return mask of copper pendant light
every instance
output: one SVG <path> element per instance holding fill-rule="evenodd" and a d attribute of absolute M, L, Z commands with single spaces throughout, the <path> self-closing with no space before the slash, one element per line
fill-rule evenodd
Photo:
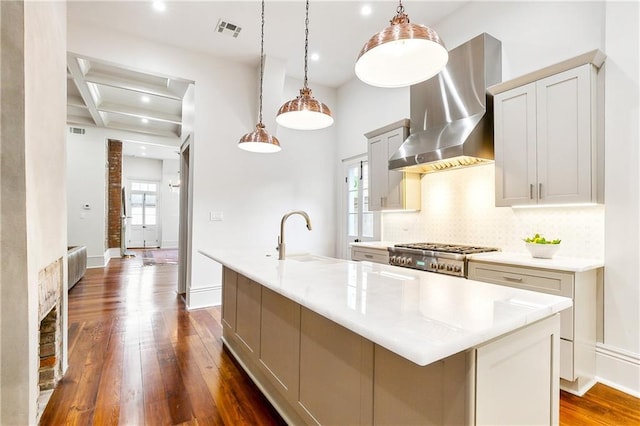
<path fill-rule="evenodd" d="M 369 39 L 360 52 L 355 67 L 355 72 L 359 79 L 368 84 L 380 87 L 404 87 L 424 81 L 436 75 L 446 66 L 448 59 L 448 53 L 442 41 L 434 30 L 423 25 L 410 23 L 408 15 L 404 13 L 404 7 L 400 0 L 396 15 L 390 22 L 390 25 Z"/>
<path fill-rule="evenodd" d="M 238 147 L 247 151 L 262 153 L 272 153 L 280 151 L 281 149 L 278 139 L 274 136 L 272 136 L 265 130 L 265 126 L 262 122 L 263 86 L 264 66 L 264 11 L 265 1 L 262 0 L 261 27 L 261 40 L 260 73 L 259 112 L 259 120 L 254 131 L 245 135 L 240 139 Z"/>
<path fill-rule="evenodd" d="M 305 34 L 304 73 L 304 86 L 300 91 L 300 95 L 293 99 L 284 103 L 277 113 L 276 122 L 283 127 L 300 130 L 313 130 L 325 128 L 333 124 L 334 120 L 330 109 L 324 104 L 313 97 L 312 92 L 308 85 L 307 72 L 308 74 L 308 55 L 309 11 L 309 1 L 307 0 L 306 5 Z"/>

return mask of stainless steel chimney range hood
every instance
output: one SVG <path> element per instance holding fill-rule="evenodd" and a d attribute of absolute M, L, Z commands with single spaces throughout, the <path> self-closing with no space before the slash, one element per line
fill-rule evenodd
<path fill-rule="evenodd" d="M 427 173 L 451 168 L 482 164 L 494 160 L 493 139 L 493 123 L 492 98 L 487 93 L 486 88 L 502 81 L 501 42 L 488 34 L 484 33 L 449 51 L 449 63 L 438 75 L 424 82 L 410 87 L 410 135 L 389 160 L 389 169 L 416 173 Z"/>

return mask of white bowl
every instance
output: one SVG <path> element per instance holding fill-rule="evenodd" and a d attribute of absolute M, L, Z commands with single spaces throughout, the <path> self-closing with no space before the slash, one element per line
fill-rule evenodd
<path fill-rule="evenodd" d="M 541 244 L 526 242 L 525 244 L 532 257 L 537 258 L 551 259 L 559 248 L 560 244 Z"/>

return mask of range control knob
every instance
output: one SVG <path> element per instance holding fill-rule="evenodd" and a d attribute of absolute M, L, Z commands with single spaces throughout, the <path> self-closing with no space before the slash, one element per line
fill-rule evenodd
<path fill-rule="evenodd" d="M 413 263 L 413 259 L 411 258 L 407 258 L 406 261 L 406 265 L 412 265 Z"/>
<path fill-rule="evenodd" d="M 406 265 L 407 259 L 406 257 L 402 257 L 400 260 L 400 264 L 402 265 Z"/>
<path fill-rule="evenodd" d="M 444 270 L 445 266 L 444 264 L 438 264 L 438 269 L 443 270 Z"/>
<path fill-rule="evenodd" d="M 460 271 L 461 273 L 461 267 L 459 266 L 455 266 L 454 269 L 454 271 L 459 273 Z"/>
<path fill-rule="evenodd" d="M 396 256 L 391 256 L 390 259 L 390 264 L 392 264 L 392 265 L 396 263 Z"/>

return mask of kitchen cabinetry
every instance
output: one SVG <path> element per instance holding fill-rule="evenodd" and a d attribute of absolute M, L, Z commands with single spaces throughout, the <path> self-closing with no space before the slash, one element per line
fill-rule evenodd
<path fill-rule="evenodd" d="M 573 299 L 573 307 L 562 311 L 560 315 L 560 376 L 562 389 L 578 395 L 583 395 L 595 382 L 596 305 L 597 291 L 597 268 L 579 272 L 554 270 L 495 263 L 472 259 L 468 265 L 468 278 L 475 280 L 567 297 Z"/>
<path fill-rule="evenodd" d="M 388 251 L 386 247 L 382 247 L 362 246 L 353 244 L 351 247 L 351 259 L 357 261 L 368 261 L 385 264 L 389 264 L 389 255 Z"/>
<path fill-rule="evenodd" d="M 236 321 L 236 333 L 244 345 L 253 353 L 257 354 L 260 341 L 260 323 L 261 289 L 260 285 L 242 275 L 238 275 L 237 282 Z"/>
<path fill-rule="evenodd" d="M 405 119 L 365 134 L 368 140 L 369 188 L 369 194 L 368 207 L 369 211 L 394 210 L 420 210 L 421 206 L 420 174 L 402 172 L 388 169 L 388 161 L 408 136 L 409 126 L 409 120 Z"/>
<path fill-rule="evenodd" d="M 223 339 L 225 346 L 287 422 L 291 424 L 342 424 L 361 425 L 384 424 L 429 424 L 434 425 L 467 424 L 557 424 L 559 408 L 557 359 L 560 319 L 557 314 L 550 314 L 485 341 L 423 365 L 417 364 L 375 343 L 352 329 L 347 328 L 286 297 L 278 292 L 224 266 L 223 271 L 223 301 L 231 303 L 223 308 Z M 421 321 L 417 326 L 428 334 L 441 327 L 438 323 L 426 327 Z M 315 291 L 298 298 L 314 300 Z M 441 351 L 441 342 L 437 339 L 434 350 Z M 507 301 L 505 307 L 520 309 Z M 236 329 L 229 326 L 235 318 Z M 531 299 L 522 294 L 524 302 Z M 298 268 L 295 276 L 302 276 Z M 287 275 L 284 267 L 280 273 Z"/>
<path fill-rule="evenodd" d="M 542 75 L 546 76 L 516 87 L 510 82 L 502 83 L 489 89 L 494 96 L 495 162 L 496 206 L 507 206 L 537 204 L 561 204 L 602 202 L 602 157 L 599 153 L 598 114 L 598 68 L 600 59 L 559 72 L 554 72 L 565 67 L 545 69 L 539 73 L 532 73 L 532 79 Z M 567 61 L 567 66 L 571 66 L 581 61 Z M 522 78 L 517 82 L 524 82 L 527 78 Z"/>

